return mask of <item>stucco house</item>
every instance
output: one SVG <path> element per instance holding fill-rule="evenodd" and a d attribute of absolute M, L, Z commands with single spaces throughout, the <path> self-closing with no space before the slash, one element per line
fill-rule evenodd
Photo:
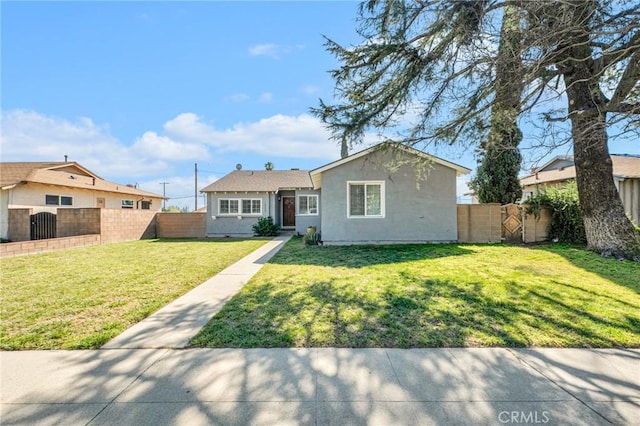
<path fill-rule="evenodd" d="M 640 224 L 640 156 L 627 154 L 612 154 L 611 158 L 613 170 L 613 179 L 627 214 L 635 224 Z M 533 169 L 531 174 L 520 179 L 523 189 L 523 201 L 527 199 L 546 186 L 561 185 L 569 181 L 575 180 L 576 174 L 573 156 L 557 156 L 539 168 Z"/>
<path fill-rule="evenodd" d="M 0 167 L 0 238 L 7 238 L 8 230 L 8 209 L 13 208 L 33 208 L 34 212 L 45 211 L 55 212 L 59 208 L 82 208 L 91 207 L 159 210 L 161 206 L 162 196 L 154 193 L 143 191 L 134 187 L 106 181 L 76 162 L 1 162 Z"/>
<path fill-rule="evenodd" d="M 312 170 L 288 170 L 234 171 L 201 190 L 207 194 L 207 236 L 248 236 L 253 234 L 252 227 L 260 217 L 269 216 L 284 229 L 303 234 L 308 226 L 315 226 L 322 236 L 323 243 L 329 245 L 375 243 L 430 242 L 456 241 L 457 237 L 456 176 L 470 173 L 469 169 L 412 148 L 402 147 L 384 150 L 375 146 Z M 421 178 L 416 165 L 428 163 L 425 179 Z M 387 166 L 392 160 L 396 166 L 392 172 Z"/>

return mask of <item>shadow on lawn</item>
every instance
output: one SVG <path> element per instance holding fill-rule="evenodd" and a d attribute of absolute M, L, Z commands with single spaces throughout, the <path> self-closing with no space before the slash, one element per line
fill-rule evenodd
<path fill-rule="evenodd" d="M 358 268 L 374 265 L 398 263 L 446 257 L 467 255 L 474 253 L 460 244 L 416 244 L 382 245 L 327 246 L 305 246 L 300 238 L 295 237 L 276 255 L 268 262 L 273 264 L 290 265 L 305 265 L 339 267 Z"/>
<path fill-rule="evenodd" d="M 511 282 L 512 297 L 508 299 L 497 298 L 483 290 L 483 286 L 477 283 L 467 284 L 433 279 L 414 281 L 415 285 L 404 287 L 385 286 L 377 297 L 369 298 L 335 279 L 312 283 L 305 290 L 295 286 L 288 288 L 280 283 L 268 282 L 235 296 L 191 342 L 194 347 L 376 347 L 399 348 L 501 346 L 506 347 L 555 346 L 584 347 L 618 347 L 624 344 L 609 332 L 614 329 L 626 333 L 637 331 L 638 323 L 631 318 L 614 320 L 604 319 L 587 313 L 546 292 L 532 292 L 528 286 Z"/>
<path fill-rule="evenodd" d="M 611 258 L 604 258 L 595 253 L 588 251 L 584 247 L 559 244 L 535 246 L 535 250 L 541 250 L 561 256 L 575 266 L 586 271 L 593 273 L 616 284 L 629 288 L 640 294 L 640 263 L 627 260 L 621 261 Z"/>

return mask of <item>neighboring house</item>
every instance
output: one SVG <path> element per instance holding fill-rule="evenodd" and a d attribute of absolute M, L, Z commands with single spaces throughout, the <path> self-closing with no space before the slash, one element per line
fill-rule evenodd
<path fill-rule="evenodd" d="M 376 146 L 310 171 L 296 170 L 234 171 L 203 189 L 208 199 L 207 236 L 231 236 L 252 235 L 252 226 L 260 217 L 271 216 L 283 229 L 303 234 L 308 226 L 315 226 L 321 234 L 324 244 L 343 244 L 456 241 L 457 235 L 456 176 L 471 172 L 466 168 L 411 148 L 401 147 L 392 152 L 380 149 Z M 417 159 L 430 161 L 426 179 L 421 180 L 413 165 Z M 398 167 L 393 173 L 384 165 L 393 160 Z"/>
<path fill-rule="evenodd" d="M 1 225 L 0 238 L 7 238 L 8 226 L 8 208 L 33 208 L 38 211 L 54 211 L 58 208 L 81 208 L 92 207 L 159 210 L 161 206 L 162 196 L 154 193 L 143 191 L 131 186 L 106 181 L 76 162 L 1 162 L 0 167 L 0 216 Z"/>
<path fill-rule="evenodd" d="M 640 156 L 625 154 L 620 155 L 615 154 L 611 156 L 613 171 L 613 178 L 627 214 L 635 224 L 640 224 Z M 553 159 L 541 167 L 532 170 L 532 174 L 520 179 L 523 189 L 523 200 L 527 199 L 545 186 L 558 186 L 575 179 L 576 173 L 572 156 L 560 156 Z"/>

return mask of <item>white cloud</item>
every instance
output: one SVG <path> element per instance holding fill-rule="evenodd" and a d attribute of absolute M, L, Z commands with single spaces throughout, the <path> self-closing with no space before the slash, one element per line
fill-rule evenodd
<path fill-rule="evenodd" d="M 266 103 L 271 102 L 273 98 L 273 94 L 270 92 L 263 92 L 259 97 L 258 101 L 262 103 Z"/>
<path fill-rule="evenodd" d="M 128 144 L 111 135 L 107 125 L 98 125 L 88 118 L 78 118 L 73 121 L 32 111 L 13 110 L 1 113 L 2 135 L 0 142 L 2 161 L 62 161 L 67 154 L 70 161 L 77 161 L 104 178 L 115 181 L 130 182 L 151 176 L 166 176 L 184 168 L 186 162 L 199 161 L 228 153 L 269 158 L 277 157 L 317 159 L 318 163 L 339 158 L 339 146 L 329 139 L 330 134 L 318 119 L 308 114 L 293 116 L 279 114 L 252 122 L 241 122 L 227 128 L 219 129 L 196 114 L 188 112 L 180 114 L 164 123 L 160 131 L 151 129 L 144 132 Z M 158 192 L 160 187 L 155 181 L 147 190 Z"/>
<path fill-rule="evenodd" d="M 201 118 L 192 113 L 183 113 L 164 124 L 165 135 L 173 139 L 195 143 L 206 144 L 223 152 L 244 153 L 271 156 L 310 158 L 329 159 L 335 159 L 339 151 L 336 144 L 329 140 L 329 133 L 318 119 L 307 114 L 292 116 L 278 114 L 255 122 L 237 123 L 231 128 L 219 130 L 212 125 L 203 122 Z"/>
<path fill-rule="evenodd" d="M 320 90 L 318 86 L 312 85 L 306 85 L 299 90 L 300 92 L 306 95 L 311 95 L 316 93 Z"/>
<path fill-rule="evenodd" d="M 241 103 L 249 101 L 251 98 L 250 96 L 244 93 L 235 93 L 225 97 L 225 100 L 236 103 Z"/>
<path fill-rule="evenodd" d="M 1 113 L 2 127 L 2 136 L 0 142 L 2 161 L 63 161 L 66 154 L 70 161 L 77 161 L 99 175 L 117 175 L 138 176 L 156 172 L 166 168 L 167 164 L 160 160 L 141 161 L 128 146 L 123 145 L 119 140 L 111 135 L 107 126 L 96 125 L 91 119 L 82 117 L 72 121 L 57 117 L 49 116 L 32 111 L 20 110 L 13 110 Z"/>
<path fill-rule="evenodd" d="M 252 46 L 248 49 L 249 56 L 266 56 L 270 57 L 274 59 L 280 59 L 284 54 L 288 54 L 291 50 L 289 47 L 271 43 L 264 44 L 259 44 Z"/>
<path fill-rule="evenodd" d="M 248 52 L 250 56 L 265 56 L 269 57 L 273 59 L 279 59 L 288 54 L 294 51 L 294 49 L 301 50 L 306 47 L 302 44 L 297 44 L 293 46 L 282 45 L 273 43 L 265 43 L 263 44 L 257 44 L 249 47 Z"/>
<path fill-rule="evenodd" d="M 139 138 L 134 142 L 133 149 L 142 155 L 149 156 L 164 160 L 170 160 L 183 161 L 197 159 L 205 159 L 210 156 L 205 146 L 191 143 L 185 143 L 177 142 L 168 137 L 159 135 L 152 131 L 147 131 Z"/>
<path fill-rule="evenodd" d="M 72 121 L 63 118 L 45 115 L 34 111 L 12 110 L 1 114 L 2 124 L 2 136 L 0 143 L 3 161 L 63 161 L 66 154 L 70 161 L 76 161 L 105 178 L 117 176 L 129 179 L 168 171 L 171 161 L 192 160 L 209 157 L 207 146 L 175 141 L 152 132 L 146 132 L 131 145 L 126 145 L 110 134 L 108 126 L 96 125 L 91 119 L 82 117 Z"/>

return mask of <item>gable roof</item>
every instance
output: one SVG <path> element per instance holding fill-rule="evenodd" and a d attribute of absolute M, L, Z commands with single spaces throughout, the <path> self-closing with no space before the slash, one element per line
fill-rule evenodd
<path fill-rule="evenodd" d="M 437 164 L 456 170 L 456 176 L 470 173 L 472 170 L 465 167 L 413 148 L 400 144 L 395 144 L 381 143 L 368 148 L 315 169 L 310 172 L 310 174 L 314 184 L 314 188 L 321 188 L 321 174 L 326 171 L 363 157 L 377 151 L 382 151 L 386 149 L 401 150 L 410 154 L 432 161 Z"/>
<path fill-rule="evenodd" d="M 556 157 L 544 166 L 538 169 L 537 173 L 526 176 L 520 179 L 521 185 L 526 186 L 545 183 L 556 182 L 560 182 L 575 179 L 576 175 L 575 166 L 573 165 L 567 167 L 545 170 L 550 165 L 559 160 L 564 161 L 568 160 L 573 161 L 573 157 Z M 614 177 L 622 179 L 627 178 L 640 178 L 640 156 L 625 154 L 613 154 L 611 157 Z"/>
<path fill-rule="evenodd" d="M 237 170 L 228 174 L 216 181 L 201 190 L 201 192 L 277 192 L 284 189 L 293 189 L 312 188 L 312 184 L 311 179 L 307 170 L 262 170 L 258 171 L 244 170 Z"/>
<path fill-rule="evenodd" d="M 1 162 L 0 167 L 0 188 L 9 189 L 21 183 L 37 183 L 75 188 L 87 189 L 149 197 L 162 198 L 161 195 L 145 191 L 129 186 L 107 181 L 75 162 Z"/>

